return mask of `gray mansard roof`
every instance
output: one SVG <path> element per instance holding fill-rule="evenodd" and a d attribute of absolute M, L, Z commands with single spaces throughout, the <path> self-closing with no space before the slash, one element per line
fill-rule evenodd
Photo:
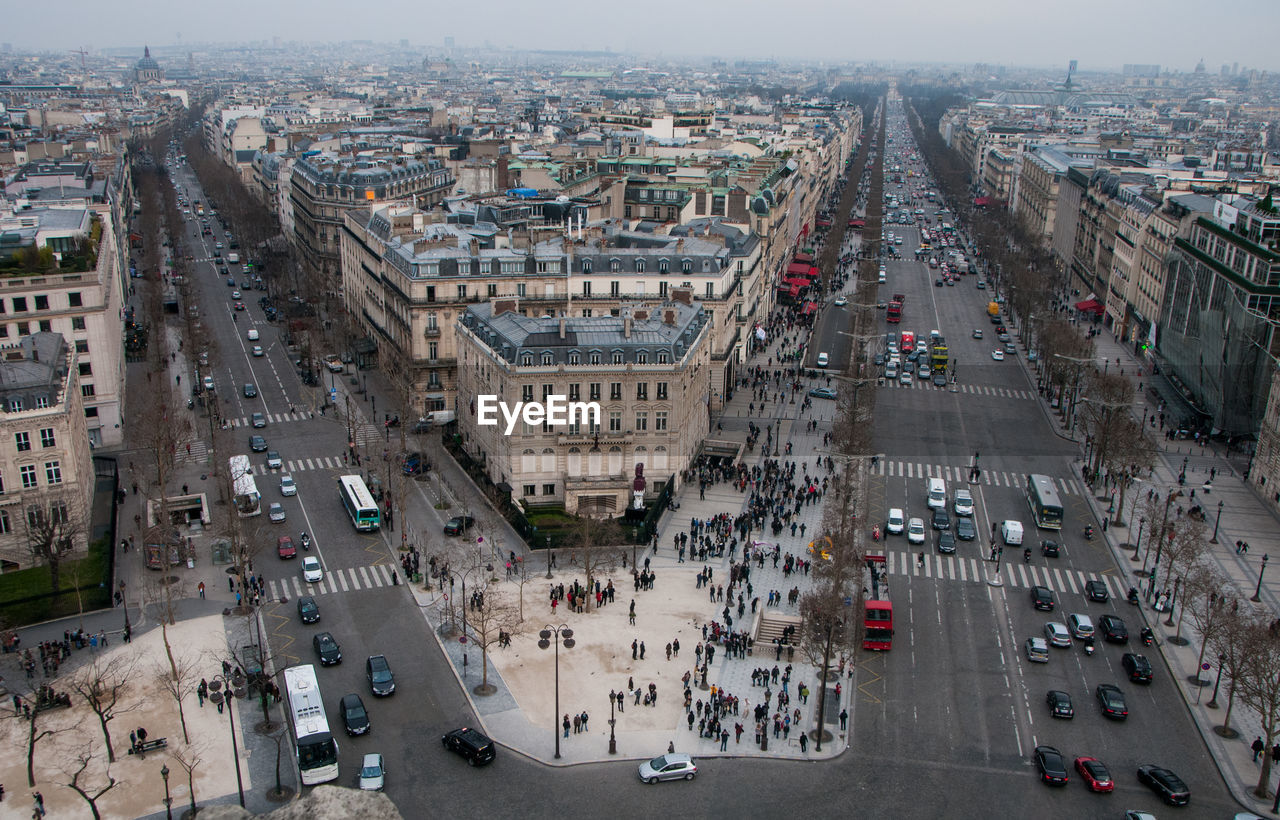
<path fill-rule="evenodd" d="M 460 323 L 494 351 L 497 357 L 517 366 L 573 365 L 571 354 L 578 355 L 577 365 L 590 366 L 592 352 L 600 354 L 600 362 L 594 366 L 614 366 L 613 353 L 621 352 L 624 364 L 657 364 L 678 362 L 693 348 L 709 323 L 709 317 L 699 303 L 663 302 L 651 308 L 627 309 L 625 316 L 573 317 L 560 318 L 525 316 L 511 310 L 493 317 L 493 304 L 471 305 L 460 318 Z M 647 361 L 638 362 L 639 355 L 644 353 Z M 633 313 L 640 313 L 647 318 L 634 318 Z M 523 354 L 531 356 L 531 360 L 522 360 Z M 630 321 L 630 335 L 625 325 Z"/>

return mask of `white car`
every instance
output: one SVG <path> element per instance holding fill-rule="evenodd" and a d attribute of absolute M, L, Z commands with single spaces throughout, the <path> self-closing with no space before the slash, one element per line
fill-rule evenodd
<path fill-rule="evenodd" d="M 319 560 L 313 556 L 309 556 L 304 558 L 302 565 L 302 571 L 304 576 L 304 580 L 310 583 L 316 583 L 321 581 L 323 577 L 323 570 Z"/>
<path fill-rule="evenodd" d="M 905 520 L 903 509 L 897 508 L 891 508 L 888 514 L 886 526 L 887 533 L 898 535 L 902 534 L 904 530 Z"/>
<path fill-rule="evenodd" d="M 925 540 L 926 529 L 922 518 L 914 517 L 909 520 L 907 528 L 907 534 L 909 543 L 914 544 L 923 544 Z"/>
<path fill-rule="evenodd" d="M 1071 637 L 1064 624 L 1056 622 L 1050 622 L 1045 624 L 1044 630 L 1046 638 L 1051 645 L 1057 647 L 1070 647 L 1072 642 Z"/>
<path fill-rule="evenodd" d="M 817 357 L 817 367 L 826 367 L 829 362 L 829 357 L 828 353 L 824 352 L 820 352 Z"/>
<path fill-rule="evenodd" d="M 280 489 L 282 496 L 294 496 L 297 492 L 297 487 L 291 475 L 282 475 L 280 482 Z"/>
<path fill-rule="evenodd" d="M 282 505 L 278 502 L 274 502 L 269 505 L 268 513 L 271 523 L 283 523 L 286 519 L 286 514 Z"/>
<path fill-rule="evenodd" d="M 993 360 L 998 361 L 1003 361 L 1005 357 L 1004 352 L 1000 350 L 993 350 L 991 355 Z"/>
<path fill-rule="evenodd" d="M 205 376 L 203 379 L 203 386 L 206 391 L 210 391 L 214 390 L 214 379 L 210 376 Z"/>
<path fill-rule="evenodd" d="M 966 489 L 956 489 L 954 499 L 954 511 L 957 516 L 968 517 L 974 515 L 974 506 L 971 493 Z"/>
<path fill-rule="evenodd" d="M 837 306 L 844 306 L 848 304 L 847 298 L 843 296 L 839 296 L 833 303 Z"/>
<path fill-rule="evenodd" d="M 249 329 L 247 332 L 247 336 L 246 338 L 250 341 L 256 341 L 260 339 L 259 331 L 255 329 Z"/>
<path fill-rule="evenodd" d="M 382 754 L 370 753 L 363 756 L 358 785 L 361 790 L 383 790 L 385 783 L 385 771 Z"/>
<path fill-rule="evenodd" d="M 258 345 L 253 345 L 251 352 L 253 357 L 264 357 L 264 351 L 262 347 Z"/>

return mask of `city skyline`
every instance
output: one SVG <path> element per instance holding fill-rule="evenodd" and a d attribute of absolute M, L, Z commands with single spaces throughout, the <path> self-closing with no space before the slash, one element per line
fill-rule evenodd
<path fill-rule="evenodd" d="M 971 64 L 1043 68 L 1078 60 L 1081 71 L 1113 71 L 1128 63 L 1157 64 L 1172 71 L 1191 71 L 1202 59 L 1208 72 L 1217 73 L 1222 65 L 1273 71 L 1264 49 L 1243 47 L 1239 40 L 1206 40 L 1192 21 L 1201 4 L 1180 0 L 1165 3 L 1158 18 L 1140 8 L 1085 0 L 1048 22 L 1011 0 L 975 0 L 962 6 L 934 0 L 918 0 L 909 8 L 819 0 L 803 15 L 781 15 L 776 6 L 708 0 L 693 6 L 662 0 L 645 6 L 643 17 L 651 26 L 624 24 L 602 15 L 582 15 L 565 3 L 536 7 L 500 0 L 483 24 L 463 6 L 428 13 L 404 0 L 390 0 L 377 15 L 351 16 L 345 6 L 311 3 L 303 17 L 290 5 L 266 6 L 235 0 L 215 6 L 186 4 L 164 7 L 141 0 L 126 0 L 109 6 L 85 6 L 53 27 L 31 7 L 11 11 L 5 41 L 20 51 L 127 48 L 194 49 L 262 42 L 303 43 L 368 42 L 394 44 L 406 39 L 412 49 L 439 54 L 448 36 L 462 49 L 491 47 L 499 50 L 593 51 L 653 57 L 798 60 L 832 62 Z M 1243 0 L 1241 11 L 1259 33 L 1280 27 L 1280 7 L 1257 0 Z M 911 51 L 892 50 L 899 37 L 879 37 L 876 32 L 906 35 Z M 793 24 L 781 27 L 764 23 L 773 16 L 786 16 Z M 1055 27 L 1075 32 L 1070 38 L 1054 34 Z M 1081 21 L 1103 23 L 1086 31 Z"/>

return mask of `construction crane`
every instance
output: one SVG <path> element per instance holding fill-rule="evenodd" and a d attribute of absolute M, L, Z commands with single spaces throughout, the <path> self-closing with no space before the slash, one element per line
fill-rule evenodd
<path fill-rule="evenodd" d="M 86 60 L 88 52 L 82 48 L 77 50 L 73 50 L 69 53 L 75 54 L 79 54 L 82 66 L 82 71 L 86 77 L 88 76 Z"/>

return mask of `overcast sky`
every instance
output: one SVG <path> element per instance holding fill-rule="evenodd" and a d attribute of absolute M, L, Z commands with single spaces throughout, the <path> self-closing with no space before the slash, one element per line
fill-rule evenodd
<path fill-rule="evenodd" d="M 1077 0 L 1052 4 L 1030 0 L 806 0 L 796 3 L 756 0 L 650 0 L 636 4 L 601 4 L 564 0 L 491 0 L 487 2 L 400 0 L 354 3 L 347 0 L 221 0 L 197 3 L 192 0 L 65 0 L 51 17 L 48 6 L 35 2 L 7 4 L 0 39 L 19 49 L 61 50 L 151 45 L 164 47 L 271 40 L 325 42 L 359 39 L 395 41 L 405 38 L 424 54 L 439 53 L 445 36 L 453 36 L 458 46 L 479 46 L 606 50 L 651 54 L 796 59 L 954 62 L 1057 67 L 1077 58 L 1082 70 L 1117 69 L 1124 63 L 1151 63 L 1189 72 L 1202 57 L 1213 74 L 1225 63 L 1275 71 L 1280 64 L 1272 39 L 1280 29 L 1280 3 L 1275 0 L 1236 0 L 1225 13 L 1206 0 Z"/>

